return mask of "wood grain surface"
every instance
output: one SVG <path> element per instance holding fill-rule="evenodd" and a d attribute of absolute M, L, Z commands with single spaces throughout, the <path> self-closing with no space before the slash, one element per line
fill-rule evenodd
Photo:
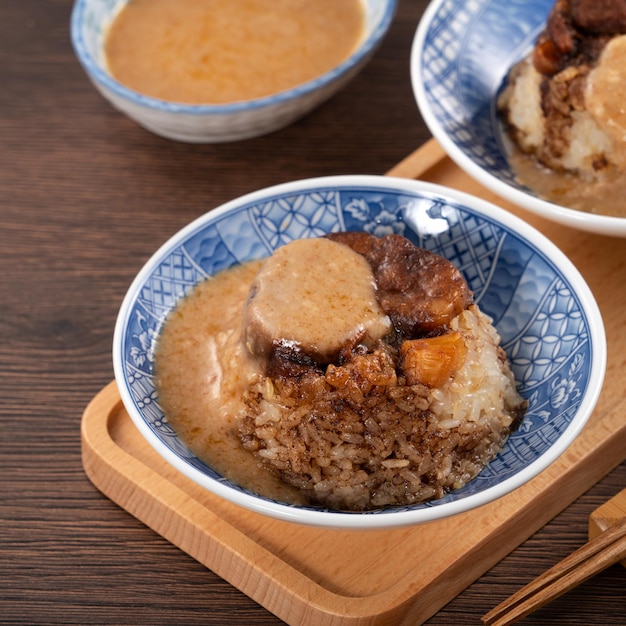
<path fill-rule="evenodd" d="M 137 271 L 159 245 L 192 219 L 229 199 L 264 186 L 310 176 L 351 173 L 385 173 L 431 137 L 417 110 L 409 82 L 409 53 L 414 31 L 427 3 L 423 0 L 399 0 L 397 16 L 387 39 L 366 69 L 344 90 L 304 120 L 266 137 L 225 145 L 185 145 L 153 136 L 110 107 L 91 86 L 74 56 L 69 39 L 70 0 L 23 0 L 0 3 L 0 612 L 2 624 L 281 624 L 280 620 L 107 499 L 89 481 L 81 464 L 80 421 L 86 404 L 113 376 L 110 351 L 114 321 L 123 295 Z M 626 485 L 626 464 L 622 464 L 430 619 L 427 625 L 478 624 L 483 614 L 586 541 L 590 514 Z M 626 568 L 616 565 L 526 619 L 524 624 L 626 625 Z"/>

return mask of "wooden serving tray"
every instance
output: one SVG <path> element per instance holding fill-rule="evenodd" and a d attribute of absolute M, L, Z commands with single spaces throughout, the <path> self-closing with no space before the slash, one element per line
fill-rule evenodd
<path fill-rule="evenodd" d="M 110 383 L 88 404 L 82 419 L 83 464 L 90 479 L 110 499 L 289 624 L 342 626 L 421 624 L 626 458 L 626 404 L 623 376 L 626 365 L 626 240 L 581 233 L 523 213 L 490 193 L 458 169 L 433 139 L 390 171 L 389 175 L 423 179 L 478 195 L 523 216 L 556 243 L 580 269 L 596 296 L 605 320 L 609 351 L 606 381 L 597 407 L 584 430 L 562 457 L 528 484 L 490 505 L 437 522 L 391 531 L 338 531 L 306 527 L 271 519 L 240 508 L 206 491 L 176 471 L 151 449 L 132 423 L 121 402 L 115 383 Z"/>
<path fill-rule="evenodd" d="M 623 519 L 626 519 L 626 488 L 594 511 L 591 513 L 589 521 L 589 538 L 593 539 L 609 528 L 610 525 Z M 626 558 L 619 562 L 626 568 Z"/>

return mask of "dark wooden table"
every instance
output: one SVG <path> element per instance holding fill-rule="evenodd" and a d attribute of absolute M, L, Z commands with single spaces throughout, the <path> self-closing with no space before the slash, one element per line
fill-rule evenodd
<path fill-rule="evenodd" d="M 401 0 L 392 30 L 370 65 L 340 94 L 305 119 L 287 129 L 262 138 L 225 145 L 184 145 L 153 136 L 111 108 L 93 89 L 74 56 L 69 37 L 70 0 L 21 0 L 0 3 L 0 482 L 0 623 L 57 624 L 278 624 L 280 620 L 170 544 L 99 493 L 85 476 L 81 463 L 80 424 L 84 406 L 113 376 L 110 353 L 113 327 L 120 301 L 133 277 L 157 246 L 194 218 L 225 201 L 255 189 L 298 178 L 345 173 L 384 173 L 430 137 L 416 107 L 409 81 L 409 53 L 414 31 L 427 1 Z M 482 614 L 586 541 L 588 514 L 626 485 L 626 463 L 619 467 L 429 620 L 429 624 L 478 624 Z M 527 624 L 626 624 L 626 568 L 616 565 L 527 619 Z"/>

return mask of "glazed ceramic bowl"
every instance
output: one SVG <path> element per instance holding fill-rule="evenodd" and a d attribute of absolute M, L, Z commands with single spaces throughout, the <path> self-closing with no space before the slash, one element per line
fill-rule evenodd
<path fill-rule="evenodd" d="M 528 55 L 555 0 L 432 0 L 418 26 L 411 53 L 411 80 L 420 113 L 434 136 L 455 163 L 488 189 L 518 206 L 556 222 L 578 229 L 600 234 L 626 237 L 626 218 L 612 217 L 588 213 L 558 205 L 540 198 L 517 180 L 508 160 L 509 146 L 496 111 L 496 100 L 511 66 Z"/>
<path fill-rule="evenodd" d="M 151 98 L 127 88 L 114 79 L 107 70 L 103 52 L 103 40 L 108 26 L 119 10 L 129 0 L 76 0 L 71 17 L 71 36 L 75 52 L 82 66 L 97 89 L 112 105 L 149 130 L 163 137 L 187 142 L 210 143 L 233 141 L 262 135 L 285 127 L 304 115 L 329 98 L 350 81 L 366 64 L 388 30 L 395 12 L 396 0 L 365 0 L 366 12 L 366 30 L 356 51 L 346 60 L 330 71 L 316 79 L 268 97 L 222 105 L 188 105 Z"/>
<path fill-rule="evenodd" d="M 590 290 L 571 262 L 543 235 L 515 216 L 474 197 L 427 183 L 376 176 L 341 176 L 293 182 L 249 194 L 208 212 L 165 242 L 139 272 L 122 303 L 114 334 L 113 360 L 116 380 L 126 409 L 139 430 L 159 454 L 181 472 L 215 494 L 248 509 L 283 520 L 316 526 L 347 529 L 378 529 L 428 522 L 483 505 L 521 486 L 551 464 L 571 443 L 588 419 L 600 392 L 605 371 L 606 349 L 602 319 Z M 447 257 L 462 270 L 480 308 L 493 318 L 522 394 L 530 404 L 520 428 L 512 434 L 501 453 L 471 483 L 441 499 L 423 504 L 366 513 L 347 513 L 306 506 L 292 506 L 255 495 L 224 478 L 193 455 L 168 424 L 158 403 L 153 370 L 154 349 L 166 316 L 195 285 L 218 272 L 253 259 L 266 257 L 286 242 L 343 230 L 364 231 L 377 235 L 400 233 L 416 244 Z"/>

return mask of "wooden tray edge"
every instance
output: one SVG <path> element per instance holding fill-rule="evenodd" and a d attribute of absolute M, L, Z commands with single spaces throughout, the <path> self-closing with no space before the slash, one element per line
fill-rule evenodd
<path fill-rule="evenodd" d="M 398 623 L 408 598 L 393 596 L 349 597 L 329 591 L 257 543 L 117 445 L 111 436 L 108 426 L 112 417 L 123 408 L 116 384 L 113 380 L 95 396 L 85 408 L 81 424 L 82 458 L 85 471 L 91 482 L 106 496 L 147 526 L 286 622 L 296 624 L 317 624 L 322 616 L 325 624 L 352 625 L 388 623 Z M 143 504 L 147 499 L 153 505 L 146 511 Z"/>
<path fill-rule="evenodd" d="M 417 582 L 411 586 L 404 580 L 382 593 L 365 597 L 349 597 L 330 592 L 252 540 L 117 445 L 110 435 L 108 426 L 112 416 L 123 408 L 115 382 L 110 382 L 87 406 L 83 415 L 81 431 L 84 468 L 92 483 L 106 496 L 149 527 L 286 622 L 296 624 L 317 624 L 322 616 L 328 625 L 400 624 L 407 618 L 414 625 L 426 620 L 444 605 L 453 597 L 547 522 L 617 464 L 616 458 L 624 454 L 623 438 L 607 437 L 588 456 L 604 461 L 582 475 L 576 461 L 557 460 L 550 469 L 556 478 L 546 486 L 541 480 L 534 497 L 549 498 L 538 516 L 532 499 L 517 509 L 514 515 L 492 522 L 493 527 L 485 529 L 486 538 L 463 555 L 472 565 L 456 563 L 424 587 Z M 622 414 L 621 404 L 603 418 L 611 423 L 613 414 Z M 574 443 L 566 455 L 581 456 Z M 148 511 L 141 505 L 146 501 L 152 503 Z M 591 431 L 604 430 L 601 422 Z M 521 489 L 534 489 L 532 482 Z"/>
<path fill-rule="evenodd" d="M 589 519 L 589 539 L 595 538 L 608 528 L 611 524 L 626 517 L 626 488 L 619 493 L 604 504 L 592 512 Z M 626 568 L 626 559 L 619 562 Z"/>

